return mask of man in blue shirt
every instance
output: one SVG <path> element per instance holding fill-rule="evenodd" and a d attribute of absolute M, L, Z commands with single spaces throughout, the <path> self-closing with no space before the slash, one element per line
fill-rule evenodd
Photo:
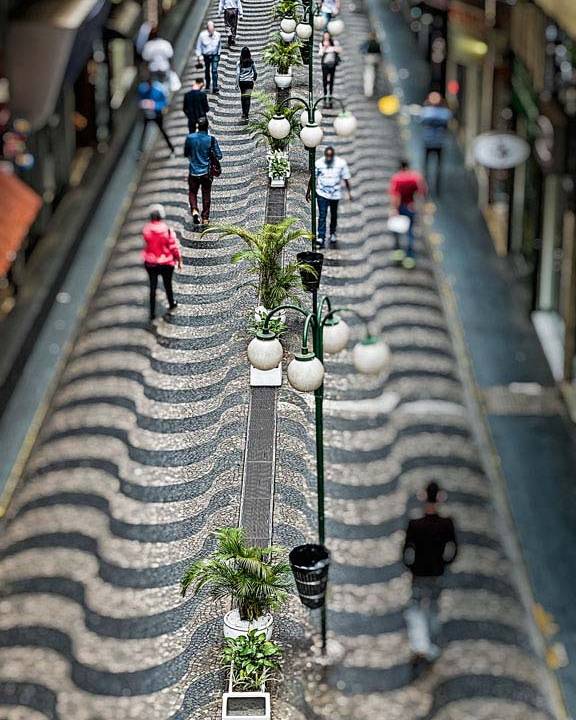
<path fill-rule="evenodd" d="M 188 135 L 185 142 L 184 154 L 189 160 L 189 201 L 194 224 L 200 225 L 200 216 L 198 208 L 198 191 L 202 189 L 202 226 L 208 226 L 209 218 L 211 202 L 211 190 L 213 178 L 212 166 L 214 158 L 218 161 L 222 159 L 222 153 L 218 141 L 208 133 L 209 124 L 207 118 L 199 118 L 197 131 Z"/>
<path fill-rule="evenodd" d="M 431 91 L 420 115 L 420 122 L 423 127 L 423 141 L 425 154 L 424 161 L 424 175 L 430 188 L 428 173 L 429 160 L 432 155 L 436 155 L 436 174 L 435 181 L 436 193 L 440 195 L 442 154 L 447 135 L 449 123 L 452 117 L 452 113 L 446 106 L 440 93 Z"/>
<path fill-rule="evenodd" d="M 174 147 L 163 125 L 163 116 L 168 104 L 167 92 L 161 82 L 155 81 L 144 81 L 138 85 L 139 105 L 143 115 L 144 123 L 138 152 L 141 154 L 144 144 L 145 137 L 148 124 L 152 122 L 157 125 L 169 148 L 172 154 L 176 153 Z"/>
<path fill-rule="evenodd" d="M 214 22 L 208 21 L 205 29 L 198 36 L 196 48 L 196 54 L 198 58 L 202 57 L 205 69 L 206 91 L 210 91 L 211 83 L 213 94 L 219 94 L 218 75 L 218 67 L 220 59 L 221 47 L 221 36 L 219 32 L 215 30 Z"/>

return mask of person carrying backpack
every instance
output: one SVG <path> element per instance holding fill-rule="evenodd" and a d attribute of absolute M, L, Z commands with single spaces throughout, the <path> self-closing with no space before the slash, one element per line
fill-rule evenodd
<path fill-rule="evenodd" d="M 255 65 L 248 47 L 243 47 L 236 68 L 236 85 L 241 94 L 242 119 L 247 120 L 249 116 L 251 101 L 251 97 L 255 82 L 258 76 Z"/>

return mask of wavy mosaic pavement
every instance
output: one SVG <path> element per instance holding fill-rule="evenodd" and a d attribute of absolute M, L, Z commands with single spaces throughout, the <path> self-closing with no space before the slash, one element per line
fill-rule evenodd
<path fill-rule="evenodd" d="M 394 354 L 390 377 L 369 379 L 354 374 L 349 351 L 328 359 L 326 387 L 327 542 L 333 557 L 328 619 L 332 638 L 343 648 L 343 658 L 315 679 L 304 669 L 298 693 L 289 687 L 283 697 L 308 719 L 363 720 L 368 717 L 402 720 L 543 720 L 551 717 L 542 688 L 542 667 L 529 642 L 526 617 L 500 537 L 490 491 L 471 432 L 457 366 L 430 259 L 421 240 L 417 243 L 418 268 L 409 272 L 391 263 L 392 238 L 386 233 L 389 177 L 396 169 L 402 145 L 401 130 L 395 119 L 386 119 L 362 95 L 362 60 L 357 49 L 367 30 L 367 19 L 345 8 L 344 59 L 337 72 L 335 94 L 345 97 L 360 121 L 354 141 L 339 141 L 327 123 L 325 144 L 333 142 L 351 166 L 354 203 L 342 201 L 338 250 L 326 250 L 321 289 L 339 304 L 351 306 L 373 320 L 373 327 L 387 339 Z M 449 493 L 448 510 L 457 522 L 462 551 L 446 581 L 441 600 L 443 653 L 430 672 L 413 681 L 403 613 L 410 600 L 410 578 L 399 560 L 407 516 L 416 505 L 415 492 L 431 479 L 438 479 Z M 275 541 L 290 545 L 315 538 L 315 483 L 312 401 L 284 386 L 279 401 L 279 457 L 276 484 Z M 308 223 L 303 197 L 306 180 L 306 157 L 296 154 L 287 211 Z M 309 619 L 300 617 L 302 646 L 310 635 Z M 396 396 L 393 411 L 384 410 L 386 397 Z"/>
<path fill-rule="evenodd" d="M 237 522 L 248 396 L 247 370 L 243 359 L 245 319 L 254 302 L 254 292 L 228 258 L 239 242 L 202 239 L 192 232 L 187 199 L 187 164 L 181 153 L 187 128 L 179 94 L 165 123 L 180 153 L 170 159 L 162 143 L 155 146 L 69 360 L 0 538 L 1 611 L 0 616 L 0 717 L 9 719 L 92 720 L 173 720 L 217 717 L 223 677 L 218 668 L 222 608 L 197 599 L 180 600 L 178 580 L 187 562 L 205 552 L 210 530 Z M 248 41 L 259 66 L 261 86 L 272 86 L 271 73 L 259 61 L 273 25 L 269 0 L 246 0 L 236 49 L 224 51 L 220 66 L 221 95 L 211 96 L 212 128 L 224 149 L 223 174 L 214 184 L 212 220 L 252 225 L 263 222 L 265 210 L 265 154 L 240 122 L 240 100 L 234 85 L 238 48 Z M 176 277 L 177 312 L 151 330 L 147 325 L 147 282 L 141 263 L 141 230 L 152 202 L 162 202 L 181 239 L 185 265 Z M 184 90 L 197 73 L 193 56 L 183 74 Z M 221 25 L 214 0 L 208 15 Z"/>

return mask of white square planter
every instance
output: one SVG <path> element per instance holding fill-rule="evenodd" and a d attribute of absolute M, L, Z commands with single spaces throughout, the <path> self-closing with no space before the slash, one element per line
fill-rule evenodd
<path fill-rule="evenodd" d="M 270 694 L 266 692 L 228 692 L 223 694 L 222 709 L 222 720 L 271 720 L 271 711 Z"/>
<path fill-rule="evenodd" d="M 270 183 L 271 187 L 283 188 L 286 184 L 286 177 L 270 177 Z"/>
<path fill-rule="evenodd" d="M 282 362 L 277 367 L 266 371 L 260 370 L 250 365 L 250 385 L 253 387 L 280 387 L 282 384 Z"/>

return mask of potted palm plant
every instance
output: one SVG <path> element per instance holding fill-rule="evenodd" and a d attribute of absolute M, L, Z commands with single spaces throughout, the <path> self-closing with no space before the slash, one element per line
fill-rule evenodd
<path fill-rule="evenodd" d="M 282 651 L 279 645 L 269 640 L 261 633 L 250 631 L 247 636 L 227 639 L 222 658 L 229 668 L 229 677 L 228 692 L 224 693 L 223 699 L 222 716 L 223 720 L 236 720 L 239 716 L 245 720 L 270 720 L 270 693 L 266 691 L 266 684 L 275 679 L 281 668 Z"/>
<path fill-rule="evenodd" d="M 279 0 L 276 4 L 274 13 L 275 17 L 280 18 L 288 17 L 295 18 L 300 7 L 300 3 L 299 0 Z"/>
<path fill-rule="evenodd" d="M 240 528 L 223 528 L 216 531 L 217 547 L 209 557 L 193 562 L 181 577 L 181 593 L 184 597 L 190 589 L 195 594 L 205 587 L 216 600 L 230 599 L 235 607 L 224 616 L 224 637 L 236 637 L 247 635 L 251 629 L 264 633 L 270 640 L 273 622 L 271 612 L 283 604 L 291 587 L 291 573 L 289 564 L 283 559 L 283 552 L 280 548 L 251 546 L 246 543 L 244 531 Z"/>
<path fill-rule="evenodd" d="M 300 130 L 299 119 L 299 115 L 301 108 L 299 105 L 287 107 L 277 103 L 274 95 L 262 92 L 255 92 L 252 97 L 258 102 L 259 108 L 256 117 L 249 122 L 249 129 L 254 133 L 258 140 L 267 142 L 271 151 L 287 149 L 291 141 L 298 137 Z M 279 140 L 271 136 L 268 126 L 271 119 L 278 116 L 285 117 L 290 123 L 290 132 L 287 137 Z"/>
<path fill-rule="evenodd" d="M 276 68 L 275 82 L 278 88 L 286 88 L 290 87 L 292 80 L 291 67 L 302 65 L 302 60 L 300 52 L 300 41 L 297 39 L 290 42 L 285 42 L 280 33 L 275 33 L 265 49 L 263 55 L 263 59 L 266 64 Z"/>

